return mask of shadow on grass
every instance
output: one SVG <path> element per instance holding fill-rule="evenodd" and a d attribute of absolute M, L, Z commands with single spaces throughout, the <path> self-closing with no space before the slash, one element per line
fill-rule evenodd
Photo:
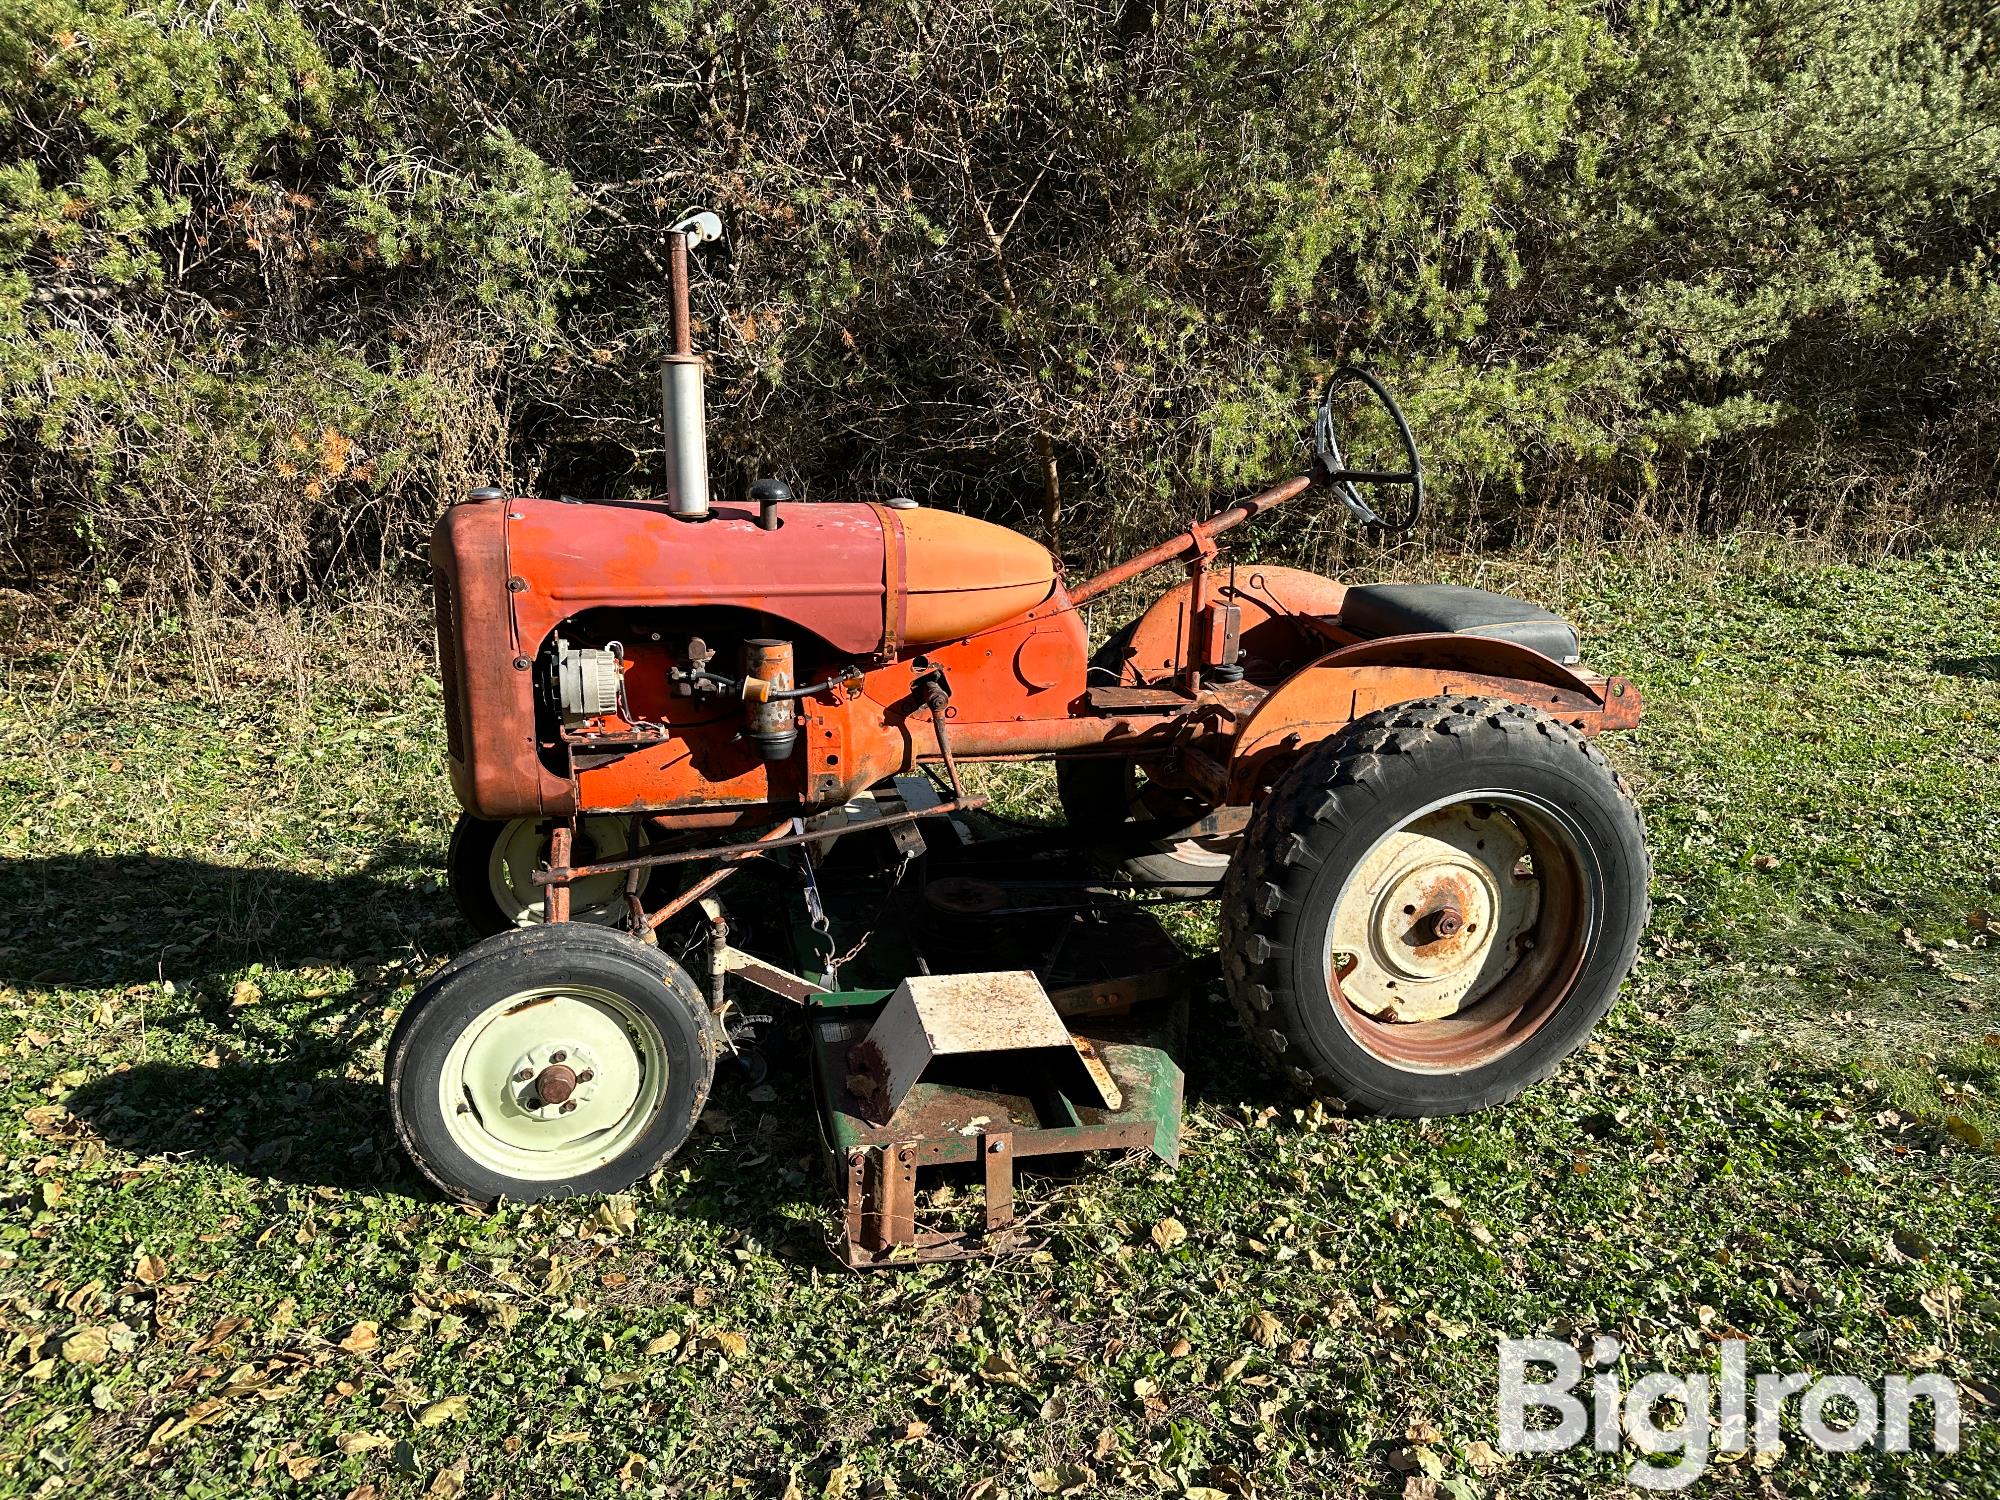
<path fill-rule="evenodd" d="M 282 969 L 384 962 L 417 949 L 446 949 L 470 943 L 443 886 L 435 848 L 411 842 L 387 846 L 359 872 L 327 876 L 140 853 L 81 854 L 0 861 L 0 909 L 9 913 L 9 928 L 0 938 L 0 981 L 27 986 L 93 988 L 166 980 L 198 990 L 256 961 Z"/>
<path fill-rule="evenodd" d="M 0 897 L 18 922 L 0 941 L 0 981 L 24 986 L 105 989 L 172 979 L 177 998 L 147 1008 L 148 1027 L 188 1044 L 174 1060 L 147 1061 L 92 1078 L 67 1095 L 66 1107 L 116 1149 L 158 1162 L 209 1163 L 254 1178 L 306 1188 L 403 1195 L 436 1205 L 440 1195 L 413 1169 L 396 1142 L 379 1078 L 354 1074 L 389 996 L 379 983 L 336 984 L 319 1000 L 298 971 L 443 957 L 472 943 L 441 884 L 436 847 L 406 843 L 387 846 L 361 871 L 327 876 L 144 854 L 71 855 L 0 863 Z M 814 1095 L 795 1018 L 772 1035 L 770 1093 L 730 1070 L 716 1081 L 711 1114 L 674 1162 L 692 1175 L 673 1190 L 670 1211 L 712 1223 L 727 1236 L 749 1236 L 781 1259 L 827 1265 L 836 1194 L 822 1172 Z M 1289 1091 L 1258 1068 L 1224 1016 L 1196 993 L 1189 1058 L 1189 1099 L 1228 1107 L 1246 1101 L 1291 1101 Z M 266 965 L 264 1001 L 243 1011 L 230 1009 L 230 986 L 253 961 Z M 1093 1161 L 1038 1175 L 1058 1183 L 1095 1175 Z M 824 1215 L 798 1215 L 801 1196 L 824 1209 Z"/>
<path fill-rule="evenodd" d="M 304 1188 L 407 1196 L 420 1208 L 451 1210 L 447 1198 L 417 1172 L 395 1140 L 384 1089 L 379 1079 L 345 1077 L 348 1059 L 332 1048 L 292 1060 L 207 1066 L 150 1062 L 88 1081 L 68 1095 L 65 1107 L 114 1147 L 154 1161 L 211 1163 L 252 1178 Z M 771 1179 L 772 1160 L 807 1163 L 816 1144 L 807 1094 L 759 1109 L 747 1101 L 741 1078 L 725 1072 L 713 1097 L 718 1110 L 673 1159 L 670 1170 L 689 1172 L 656 1207 L 662 1213 L 707 1222 L 730 1243 L 749 1237 L 783 1260 L 826 1265 L 831 1214 L 822 1224 L 800 1219 L 788 1206 L 797 1189 Z M 806 1172 L 814 1196 L 831 1206 L 833 1196 L 816 1172 Z"/>
<path fill-rule="evenodd" d="M 141 1157 L 199 1158 L 242 1169 L 246 1174 L 304 1186 L 366 1191 L 393 1189 L 419 1195 L 428 1191 L 395 1145 L 381 1083 L 327 1072 L 342 1061 L 332 1056 L 206 1067 L 197 1064 L 147 1063 L 87 1081 L 68 1096 L 65 1107 L 113 1145 Z"/>
<path fill-rule="evenodd" d="M 1962 657 L 1940 657 L 1932 660 L 1931 669 L 1939 675 L 2000 681 L 2000 653 Z"/>

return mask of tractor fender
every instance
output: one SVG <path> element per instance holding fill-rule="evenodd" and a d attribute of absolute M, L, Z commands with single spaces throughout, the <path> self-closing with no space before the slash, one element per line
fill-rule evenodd
<path fill-rule="evenodd" d="M 1325 651 L 1328 639 L 1316 624 L 1338 617 L 1347 588 L 1339 582 L 1300 569 L 1263 564 L 1218 571 L 1210 585 L 1214 599 L 1240 608 L 1240 639 L 1247 659 L 1287 671 L 1307 665 Z M 1185 580 L 1156 600 L 1134 625 L 1119 681 L 1128 686 L 1177 677 L 1193 657 L 1195 631 L 1189 619 L 1195 589 Z"/>
<path fill-rule="evenodd" d="M 1250 803 L 1302 745 L 1329 737 L 1366 714 L 1403 702 L 1445 694 L 1497 698 L 1535 707 L 1589 735 L 1637 725 L 1642 707 L 1637 689 L 1623 678 L 1602 678 L 1570 668 L 1513 642 L 1462 634 L 1413 634 L 1361 642 L 1328 653 L 1287 678 L 1264 697 L 1235 739 L 1229 760 L 1229 802 Z"/>

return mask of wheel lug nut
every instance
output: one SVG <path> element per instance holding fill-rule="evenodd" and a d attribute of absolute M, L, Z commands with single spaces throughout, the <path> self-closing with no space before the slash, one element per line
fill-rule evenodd
<path fill-rule="evenodd" d="M 585 1069 L 577 1075 L 577 1084 L 583 1084 L 592 1081 L 594 1075 L 593 1071 L 589 1069 Z"/>
<path fill-rule="evenodd" d="M 523 1069 L 514 1074 L 514 1080 L 518 1082 L 528 1082 L 534 1077 L 532 1069 Z"/>
<path fill-rule="evenodd" d="M 573 1112 L 577 1107 L 575 1100 L 570 1100 L 563 1103 L 560 1107 L 560 1113 L 567 1114 Z"/>
<path fill-rule="evenodd" d="M 550 1062 L 558 1064 L 565 1062 L 567 1055 L 565 1051 L 558 1050 L 550 1054 Z"/>

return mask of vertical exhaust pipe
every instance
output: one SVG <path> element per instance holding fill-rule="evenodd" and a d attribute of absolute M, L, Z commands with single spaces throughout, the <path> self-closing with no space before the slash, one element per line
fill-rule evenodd
<path fill-rule="evenodd" d="M 711 212 L 691 213 L 669 231 L 670 326 L 672 347 L 662 371 L 663 440 L 668 510 L 677 517 L 698 521 L 710 515 L 703 363 L 693 352 L 689 282 L 689 258 L 693 248 L 722 238 L 721 221 Z"/>

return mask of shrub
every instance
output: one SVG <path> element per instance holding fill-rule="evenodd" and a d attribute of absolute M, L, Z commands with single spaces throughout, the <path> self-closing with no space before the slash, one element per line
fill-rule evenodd
<path fill-rule="evenodd" d="M 904 7 L 656 0 L 651 6 L 347 7 L 318 0 L 222 0 L 130 10 L 101 0 L 0 0 L 0 530 L 26 570 L 88 565 L 191 591 L 298 593 L 345 564 L 392 565 L 418 544 L 437 508 L 476 479 L 587 493 L 643 487 L 657 458 L 654 373 L 665 343 L 663 231 L 692 204 L 721 210 L 731 231 L 696 276 L 720 486 L 773 471 L 813 496 L 910 492 L 1034 528 L 1086 563 L 1299 462 L 1314 378 L 1343 358 L 1368 358 L 1404 392 L 1438 481 L 1434 528 L 1488 536 L 1535 526 L 1810 524 L 1866 540 L 1903 525 L 1934 529 L 1990 492 L 1995 282 L 1987 261 L 1997 138 L 1991 36 L 1979 11 L 1938 0 L 1578 3 L 1574 0 L 1447 0 L 1417 9 L 1330 1 L 968 0 Z M 1332 518 L 1304 514 L 1279 544 L 1307 550 Z"/>

